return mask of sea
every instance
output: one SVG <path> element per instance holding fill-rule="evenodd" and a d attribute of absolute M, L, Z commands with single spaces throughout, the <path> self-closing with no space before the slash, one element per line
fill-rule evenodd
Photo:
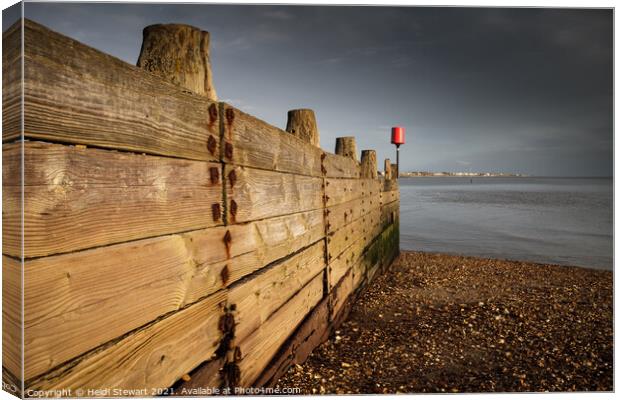
<path fill-rule="evenodd" d="M 400 227 L 401 249 L 444 253 L 587 267 L 608 270 L 613 270 L 613 178 L 489 177 L 413 177 L 400 179 Z"/>

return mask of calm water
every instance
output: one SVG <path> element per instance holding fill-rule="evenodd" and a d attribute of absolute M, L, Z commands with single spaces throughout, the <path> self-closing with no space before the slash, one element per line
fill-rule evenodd
<path fill-rule="evenodd" d="M 470 184 L 470 178 L 432 177 L 400 178 L 401 202 L 401 249 L 438 252 L 590 267 L 611 270 L 613 266 L 613 179 L 595 178 L 474 178 Z"/>

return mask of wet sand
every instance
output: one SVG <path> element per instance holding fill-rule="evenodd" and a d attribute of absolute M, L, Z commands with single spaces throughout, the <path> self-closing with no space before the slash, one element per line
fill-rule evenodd
<path fill-rule="evenodd" d="M 280 380 L 278 386 L 297 387 L 307 394 L 376 393 L 559 391 L 613 391 L 613 272 L 571 267 L 404 251 L 388 272 L 376 278 L 356 302 L 346 322 L 301 365 L 293 366 Z"/>

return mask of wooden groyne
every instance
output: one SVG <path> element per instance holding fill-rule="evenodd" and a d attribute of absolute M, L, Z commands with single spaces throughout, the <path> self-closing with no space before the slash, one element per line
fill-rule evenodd
<path fill-rule="evenodd" d="M 190 91 L 154 73 L 126 63 L 28 20 L 11 27 L 3 36 L 3 379 L 26 395 L 35 390 L 70 390 L 69 395 L 111 396 L 106 390 L 147 390 L 146 395 L 162 394 L 173 388 L 266 386 L 271 384 L 293 363 L 299 363 L 343 320 L 356 294 L 398 255 L 399 190 L 397 180 L 377 178 L 376 154 L 368 150 L 358 163 L 354 140 L 342 140 L 341 155 L 324 152 L 311 132 L 285 132 L 231 106 Z M 311 126 L 304 121 L 290 126 Z"/>

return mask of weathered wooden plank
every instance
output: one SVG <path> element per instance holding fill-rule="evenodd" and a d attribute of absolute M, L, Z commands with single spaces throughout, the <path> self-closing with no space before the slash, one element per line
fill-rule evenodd
<path fill-rule="evenodd" d="M 321 240 L 308 248 L 276 264 L 258 272 L 256 276 L 251 276 L 231 287 L 229 295 L 229 304 L 236 304 L 236 339 L 242 340 L 257 329 L 281 306 L 325 268 L 324 255 L 325 243 Z"/>
<path fill-rule="evenodd" d="M 391 191 L 381 191 L 380 194 L 381 204 L 387 204 L 399 200 L 400 196 L 399 194 L 399 190 L 393 190 Z"/>
<path fill-rule="evenodd" d="M 383 184 L 382 191 L 398 191 L 399 189 L 399 180 L 395 178 L 387 179 L 383 178 L 385 179 L 381 179 L 381 180 Z"/>
<path fill-rule="evenodd" d="M 326 152 L 323 161 L 323 165 L 325 169 L 325 176 L 329 178 L 353 178 L 360 179 L 360 163 L 352 159 L 352 158 Z"/>
<path fill-rule="evenodd" d="M 226 290 L 221 290 L 191 306 L 136 331 L 116 342 L 88 353 L 78 359 L 26 384 L 27 388 L 38 390 L 69 389 L 95 389 L 118 388 L 135 390 L 146 389 L 146 393 L 137 395 L 146 397 L 153 395 L 151 389 L 163 389 L 172 385 L 184 374 L 213 356 L 221 338 L 218 324 L 221 314 L 221 305 L 226 301 Z"/>
<path fill-rule="evenodd" d="M 237 166 L 233 167 L 226 165 L 225 172 L 227 180 L 226 187 L 228 206 L 228 222 L 237 223 L 323 208 L 322 189 L 323 182 L 322 178 L 276 172 Z"/>
<path fill-rule="evenodd" d="M 381 182 L 377 179 L 332 179 L 328 178 L 326 181 L 325 193 L 327 197 L 327 201 L 326 205 L 329 207 L 367 196 L 371 197 L 379 193 Z"/>
<path fill-rule="evenodd" d="M 169 158 L 37 142 L 25 142 L 24 147 L 24 253 L 27 258 L 67 252 L 143 238 L 210 227 L 223 224 L 221 164 Z M 3 178 L 6 188 L 18 198 L 20 188 L 9 171 L 19 168 L 21 160 L 21 144 L 6 145 L 3 151 Z M 19 222 L 7 217 L 8 224 L 3 231 L 6 253 L 19 256 L 19 243 L 15 240 L 18 236 Z M 13 202 L 9 202 L 8 207 L 19 207 Z M 12 214 L 16 218 L 20 218 L 17 212 Z M 218 213 L 214 214 L 214 205 Z"/>
<path fill-rule="evenodd" d="M 158 77 L 46 28 L 29 20 L 25 20 L 25 45 L 24 132 L 26 137 L 82 144 L 184 158 L 212 161 L 219 161 L 219 126 L 217 104 L 207 101 L 206 97 L 190 93 L 175 85 L 164 81 Z"/>
<path fill-rule="evenodd" d="M 343 203 L 338 204 L 334 206 L 328 207 L 327 219 L 328 227 L 327 231 L 329 234 L 334 232 L 355 221 L 362 216 L 379 207 L 379 193 L 374 194 L 374 195 L 356 199 Z"/>
<path fill-rule="evenodd" d="M 224 161 L 250 167 L 314 176 L 322 176 L 321 165 L 322 149 L 305 142 L 291 134 L 268 124 L 225 103 L 224 122 L 225 131 L 224 138 Z"/>
<path fill-rule="evenodd" d="M 398 220 L 400 207 L 400 203 L 398 200 L 381 206 L 381 220 L 385 228 L 385 225 L 393 223 Z"/>
<path fill-rule="evenodd" d="M 252 334 L 239 343 L 242 356 L 239 366 L 241 373 L 240 386 L 245 387 L 250 385 L 257 379 L 261 372 L 273 357 L 280 347 L 305 317 L 319 302 L 323 296 L 323 277 L 320 273 L 289 301 L 285 304 Z"/>
<path fill-rule="evenodd" d="M 353 275 L 350 269 L 341 279 L 330 293 L 332 305 L 330 319 L 334 320 L 334 318 L 341 310 L 345 304 L 347 300 L 354 290 L 353 281 Z"/>
<path fill-rule="evenodd" d="M 329 333 L 329 316 L 328 299 L 326 296 L 309 314 L 295 331 L 280 348 L 252 386 L 255 387 L 273 387 L 281 376 L 294 364 L 302 364 L 318 345 L 327 340 Z"/>
<path fill-rule="evenodd" d="M 213 228 L 125 243 L 67 254 L 40 258 L 28 261 L 25 266 L 26 280 L 25 294 L 26 364 L 27 379 L 146 323 L 166 313 L 177 310 L 236 281 L 242 277 L 321 239 L 324 233 L 322 209 L 310 212 L 264 220 L 249 224 Z M 230 236 L 229 248 L 223 239 Z"/>
<path fill-rule="evenodd" d="M 19 20 L 3 33 L 2 48 L 2 136 L 4 141 L 15 139 L 21 136 L 21 122 L 22 116 L 21 112 L 22 96 L 22 79 L 21 30 L 22 22 Z"/>
<path fill-rule="evenodd" d="M 366 242 L 371 241 L 377 233 L 376 230 L 380 223 L 381 210 L 377 207 L 359 218 L 355 221 L 336 231 L 327 238 L 327 242 L 328 258 L 329 262 L 339 255 L 347 248 L 360 239 Z"/>
<path fill-rule="evenodd" d="M 21 355 L 22 331 L 22 289 L 21 262 L 3 255 L 2 260 L 2 361 L 2 365 L 16 381 L 21 381 L 22 359 Z M 13 385 L 17 382 L 11 382 Z"/>

